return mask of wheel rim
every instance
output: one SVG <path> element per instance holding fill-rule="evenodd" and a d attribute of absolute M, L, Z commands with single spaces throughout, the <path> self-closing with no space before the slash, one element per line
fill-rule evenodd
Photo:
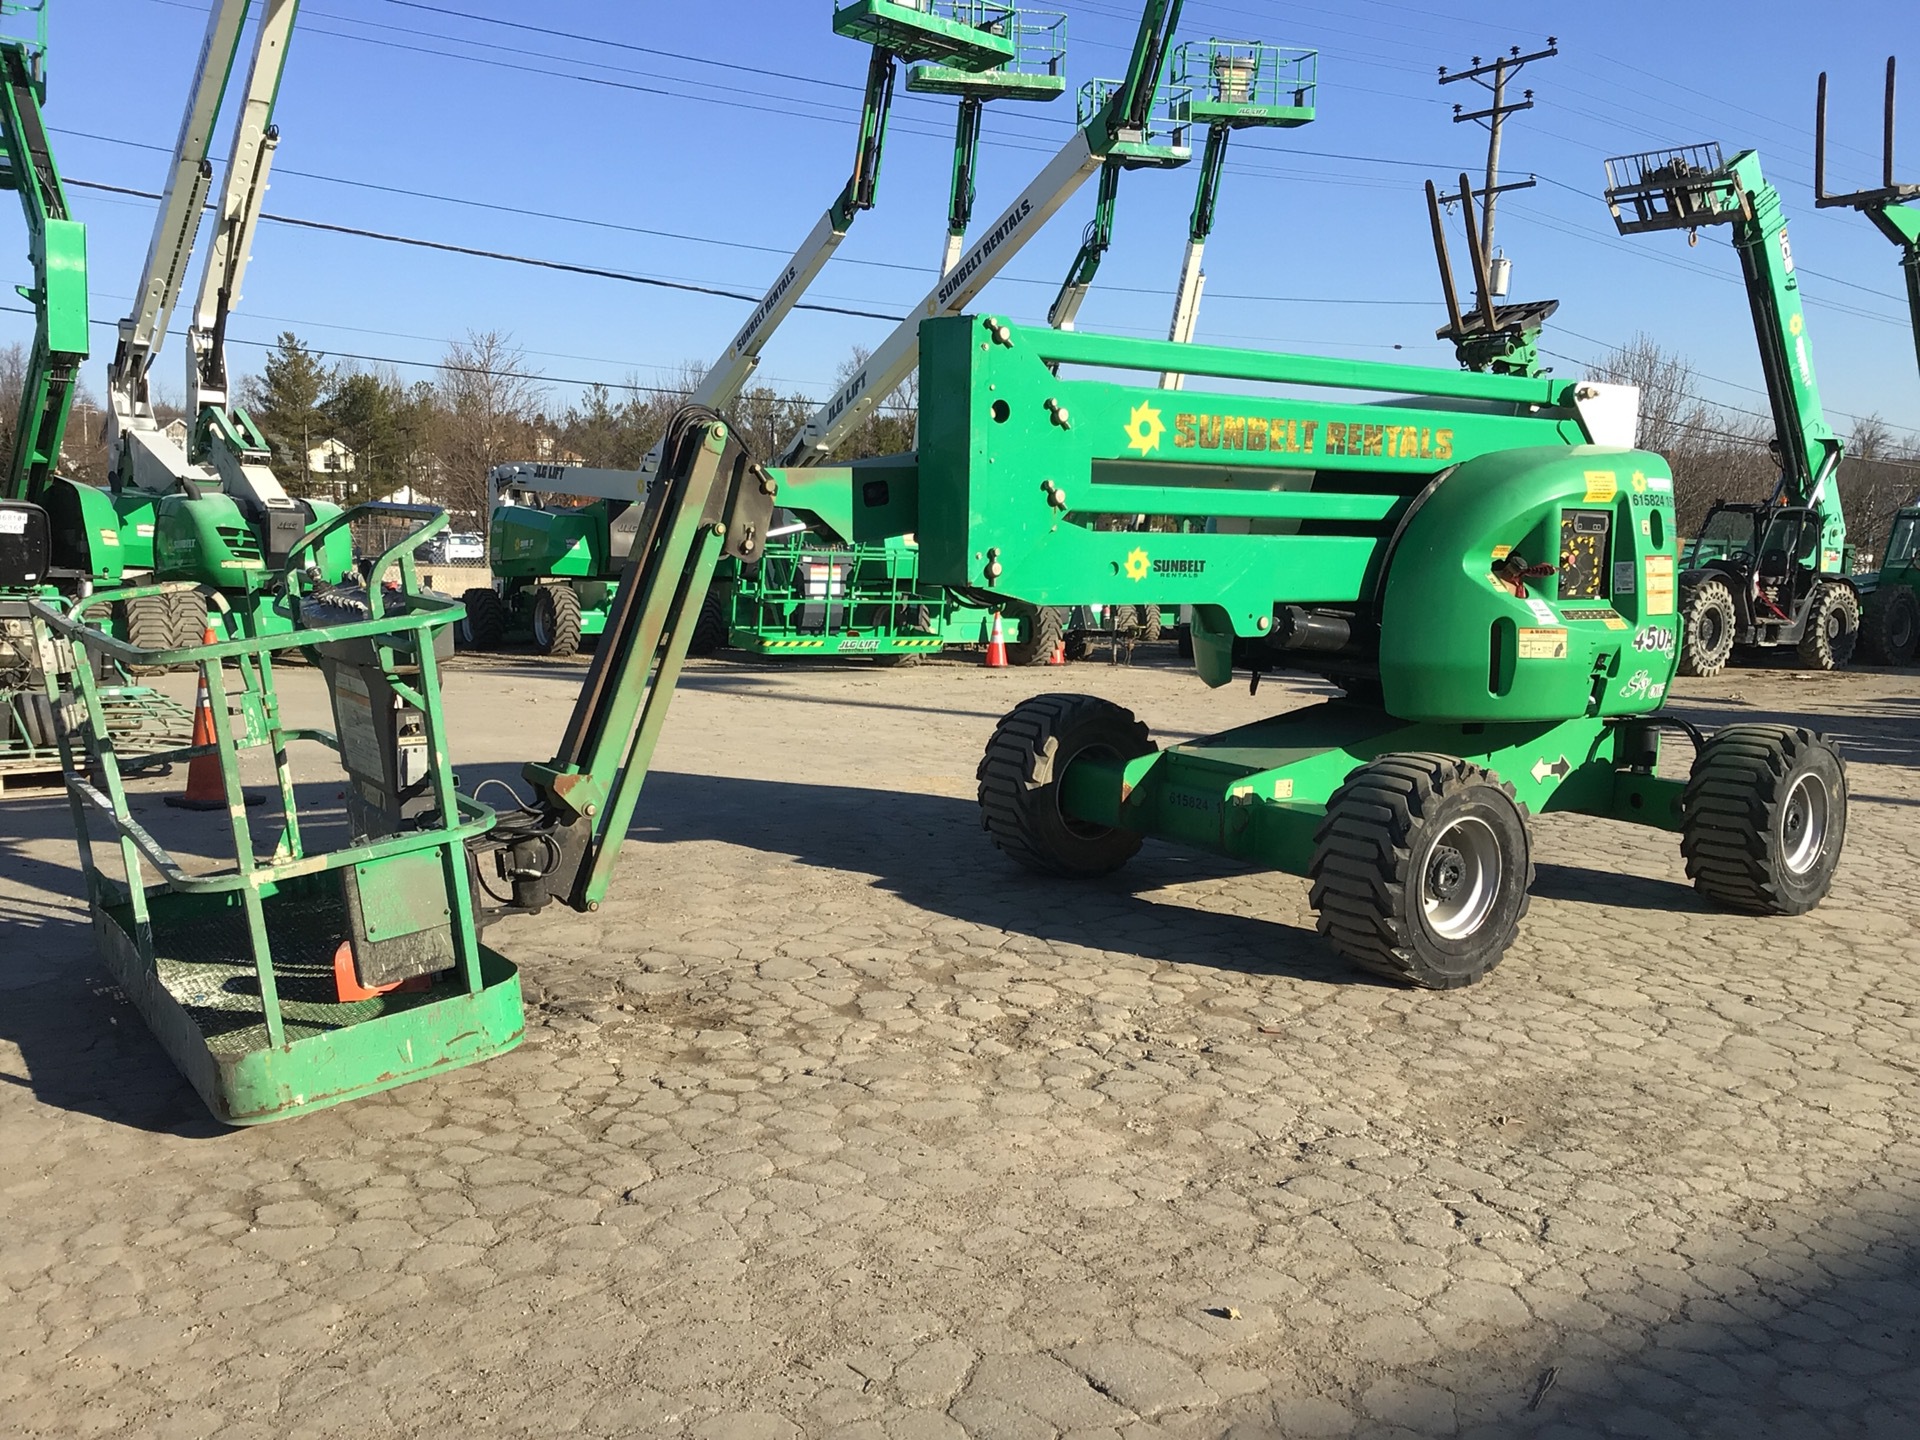
<path fill-rule="evenodd" d="M 1808 872 L 1819 860 L 1827 837 L 1830 811 L 1830 799 L 1826 784 L 1817 774 L 1807 773 L 1797 779 L 1789 792 L 1782 819 L 1783 860 L 1788 870 L 1797 875 Z"/>
<path fill-rule="evenodd" d="M 1439 832 L 1420 869 L 1420 902 L 1427 925 L 1435 934 L 1446 940 L 1465 940 L 1478 931 L 1492 912 L 1501 888 L 1504 866 L 1498 839 L 1492 827 L 1483 819 L 1471 816 L 1458 818 Z"/>
<path fill-rule="evenodd" d="M 536 643 L 543 648 L 548 647 L 551 641 L 552 629 L 549 619 L 547 607 L 544 602 L 535 606 L 533 617 L 533 630 Z"/>
<path fill-rule="evenodd" d="M 1718 650 L 1725 632 L 1722 618 L 1717 610 L 1709 609 L 1700 618 L 1699 626 L 1700 648 L 1707 652 L 1712 653 Z"/>

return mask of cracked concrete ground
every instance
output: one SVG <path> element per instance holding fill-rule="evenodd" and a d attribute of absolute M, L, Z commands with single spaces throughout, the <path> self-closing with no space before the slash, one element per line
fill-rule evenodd
<path fill-rule="evenodd" d="M 1015 872 L 979 833 L 971 773 L 994 720 L 1026 692 L 1083 688 L 1136 708 L 1162 741 L 1224 727 L 1304 700 L 1280 685 L 1211 693 L 1172 662 L 989 674 L 954 663 L 893 672 L 703 664 L 677 701 L 612 898 L 599 914 L 516 920 L 490 933 L 526 980 L 530 1041 L 509 1057 L 285 1124 L 236 1133 L 214 1127 L 92 956 L 63 803 L 10 796 L 0 822 L 0 1433 L 9 1436 L 665 1436 L 723 1440 L 1210 1436 L 1911 1436 L 1920 1407 L 1919 1101 L 1920 674 L 1743 672 L 1683 686 L 1679 703 L 1702 720 L 1813 716 L 1846 746 L 1854 795 L 1848 854 L 1828 904 L 1798 920 L 1717 913 L 1686 886 L 1674 837 L 1566 816 L 1536 821 L 1537 897 L 1518 944 L 1488 982 L 1458 994 L 1409 993 L 1355 977 L 1318 944 L 1303 882 L 1153 845 L 1117 878 L 1080 886 Z M 582 668 L 507 658 L 458 663 L 447 696 L 467 781 L 550 752 Z M 311 706 L 316 676 L 285 677 Z"/>

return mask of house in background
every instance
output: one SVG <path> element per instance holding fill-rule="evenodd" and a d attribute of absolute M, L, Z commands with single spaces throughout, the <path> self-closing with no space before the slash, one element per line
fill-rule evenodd
<path fill-rule="evenodd" d="M 307 469 L 310 476 L 330 478 L 351 474 L 356 469 L 356 456 L 352 449 L 339 440 L 329 437 L 310 448 L 307 453 Z"/>
<path fill-rule="evenodd" d="M 163 428 L 163 433 L 183 451 L 187 449 L 190 431 L 187 424 L 183 418 L 176 417 L 168 422 Z"/>

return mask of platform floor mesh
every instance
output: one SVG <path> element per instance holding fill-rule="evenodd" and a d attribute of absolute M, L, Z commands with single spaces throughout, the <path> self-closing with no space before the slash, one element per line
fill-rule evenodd
<path fill-rule="evenodd" d="M 161 901 L 154 913 L 154 942 L 159 978 L 200 1030 L 210 1050 L 217 1054 L 237 1054 L 267 1048 L 268 1037 L 244 911 L 237 908 L 213 913 L 168 912 Z M 267 901 L 265 912 L 286 1039 L 293 1042 L 466 992 L 457 971 L 446 974 L 428 991 L 395 994 L 343 1005 L 336 998 L 333 955 L 347 937 L 345 905 L 334 899 L 278 896 Z"/>

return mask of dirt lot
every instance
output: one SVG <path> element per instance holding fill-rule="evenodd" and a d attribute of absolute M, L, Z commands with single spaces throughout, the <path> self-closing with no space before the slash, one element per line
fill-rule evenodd
<path fill-rule="evenodd" d="M 1211 1436 L 1908 1436 L 1920 1406 L 1919 1145 L 1920 675 L 1741 673 L 1680 692 L 1701 720 L 1813 715 L 1846 746 L 1854 795 L 1848 857 L 1823 909 L 1786 922 L 1724 915 L 1695 900 L 1671 836 L 1555 816 L 1536 824 L 1537 897 L 1519 943 L 1488 982 L 1460 994 L 1417 994 L 1355 979 L 1317 943 L 1303 883 L 1150 845 L 1122 876 L 1083 887 L 1014 872 L 980 834 L 971 774 L 995 718 L 1032 690 L 1089 689 L 1134 707 L 1166 741 L 1301 703 L 1305 691 L 1211 692 L 1167 662 L 993 674 L 955 663 L 898 671 L 697 664 L 674 711 L 613 898 L 595 917 L 559 913 L 490 932 L 525 975 L 530 1040 L 507 1058 L 283 1125 L 217 1130 L 91 956 L 63 803 L 31 796 L 0 805 L 0 1433 L 9 1436 L 682 1436 L 718 1440 Z M 552 750 L 581 667 L 514 658 L 459 662 L 448 697 L 467 782 Z"/>

